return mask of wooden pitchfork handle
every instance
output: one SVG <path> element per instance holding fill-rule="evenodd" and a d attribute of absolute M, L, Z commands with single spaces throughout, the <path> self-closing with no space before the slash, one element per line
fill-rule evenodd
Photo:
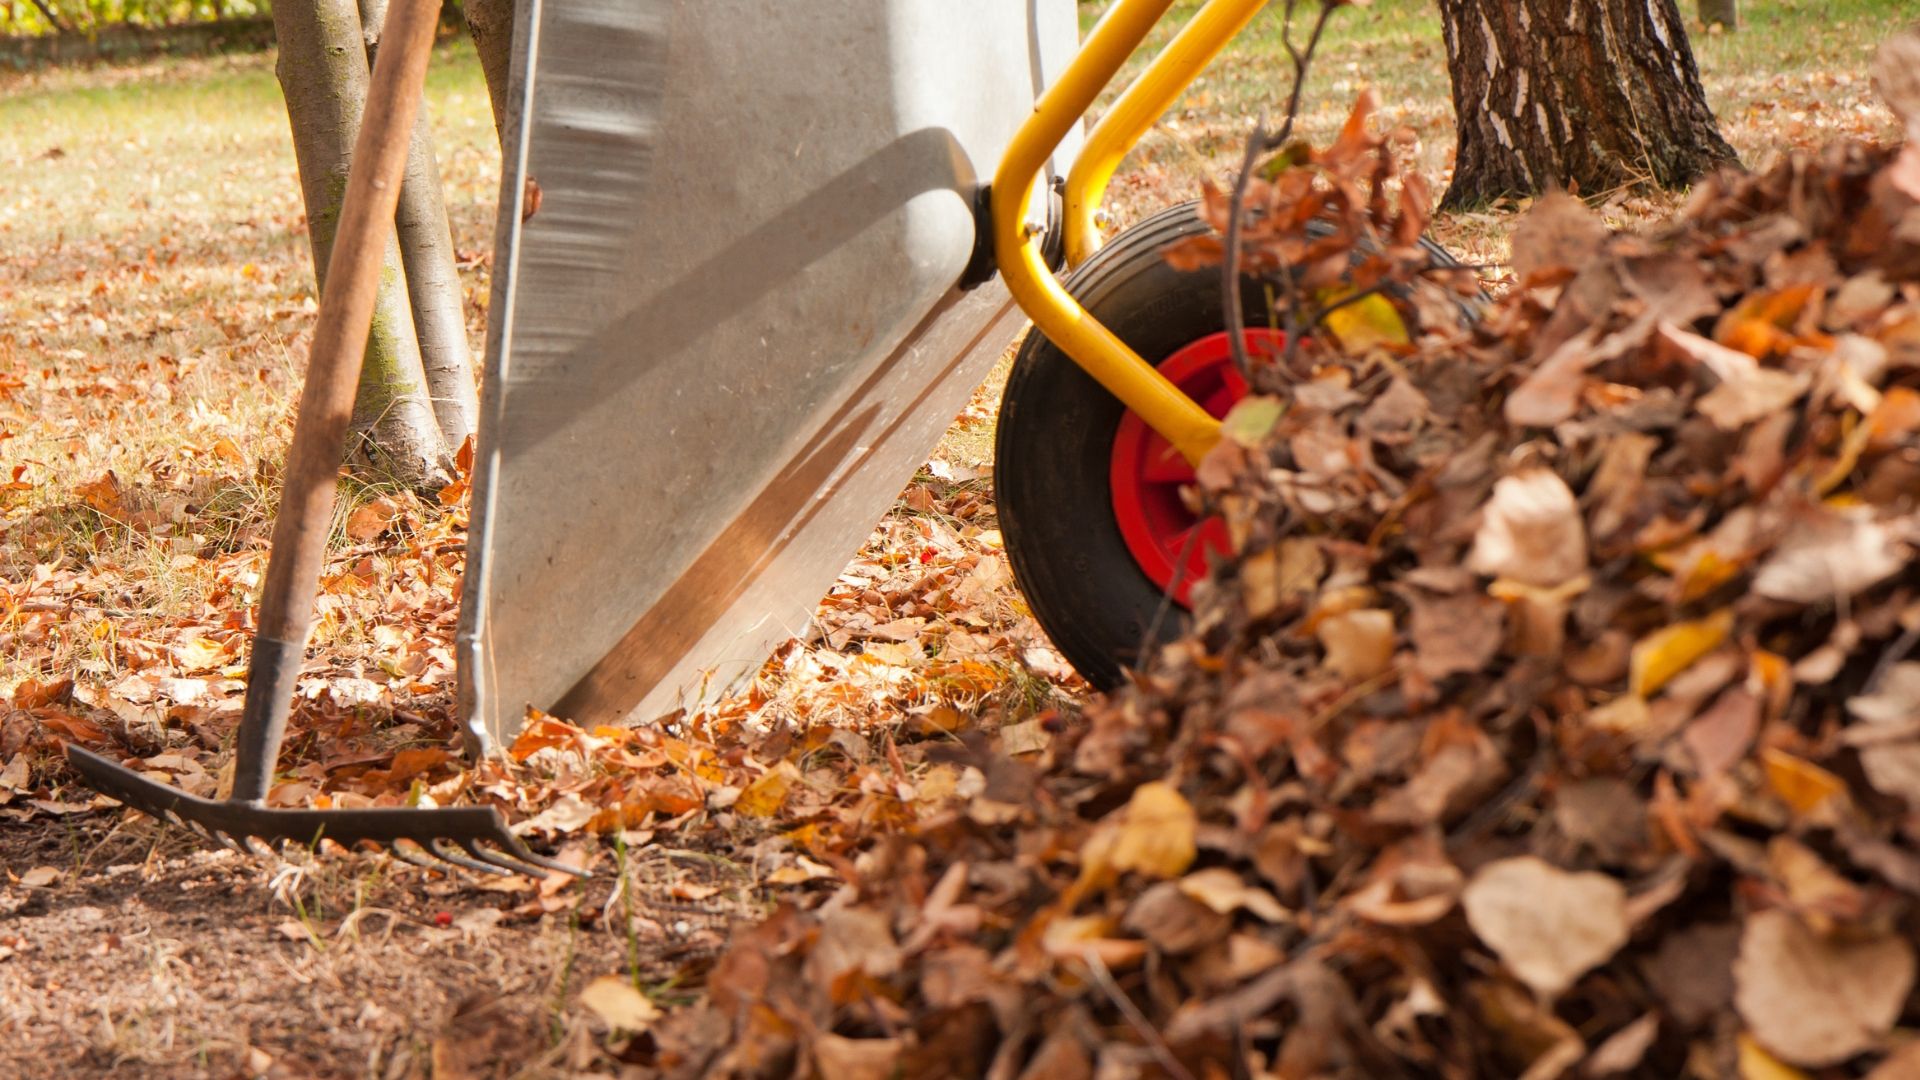
<path fill-rule="evenodd" d="M 259 804 L 267 795 L 303 661 L 348 432 L 386 251 L 442 0 L 394 0 L 386 13 L 328 266 L 275 524 L 248 674 L 247 694 L 239 732 L 232 799 Z"/>

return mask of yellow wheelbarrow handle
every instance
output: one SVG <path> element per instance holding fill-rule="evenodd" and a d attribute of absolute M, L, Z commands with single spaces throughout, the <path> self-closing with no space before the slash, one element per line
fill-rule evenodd
<path fill-rule="evenodd" d="M 1036 178 L 1049 156 L 1171 6 L 1173 0 L 1119 0 L 1094 29 L 1060 79 L 1042 94 L 1032 115 L 1012 138 L 994 176 L 991 199 L 996 260 L 1011 295 L 1042 333 L 1195 464 L 1219 439 L 1220 423 L 1178 389 L 1074 300 L 1045 265 L 1037 233 L 1026 220 Z M 1093 214 L 1117 163 L 1235 33 L 1243 27 L 1268 0 L 1211 0 L 1149 66 L 1096 127 L 1067 181 L 1064 221 L 1066 248 L 1075 263 L 1098 247 Z"/>

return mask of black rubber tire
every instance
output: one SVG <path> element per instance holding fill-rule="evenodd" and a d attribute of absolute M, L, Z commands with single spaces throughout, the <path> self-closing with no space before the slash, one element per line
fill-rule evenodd
<path fill-rule="evenodd" d="M 1011 369 L 998 414 L 994 484 L 1000 526 L 1015 578 L 1035 617 L 1064 657 L 1096 688 L 1111 688 L 1153 647 L 1184 632 L 1189 616 L 1178 604 L 1168 604 L 1152 642 L 1146 635 L 1163 603 L 1163 590 L 1149 579 L 1127 547 L 1113 513 L 1109 469 L 1124 406 L 1041 334 L 1030 330 Z M 1066 279 L 1065 288 L 1094 316 L 1150 363 L 1158 364 L 1183 347 L 1225 329 L 1221 276 L 1217 268 L 1182 272 L 1166 264 L 1164 250 L 1184 238 L 1210 232 L 1193 202 L 1165 209 L 1120 234 Z M 1246 327 L 1271 325 L 1265 290 L 1249 279 L 1242 290 Z M 1425 243 L 1438 260 L 1452 261 L 1441 248 Z"/>
<path fill-rule="evenodd" d="M 1113 511 L 1109 473 L 1115 437 L 1125 408 L 1041 333 L 1030 330 L 1010 371 L 998 413 L 994 484 L 999 523 L 1015 578 L 1037 620 L 1066 659 L 1095 687 L 1111 688 L 1140 657 L 1147 632 L 1162 604 L 1163 592 L 1142 570 L 1123 539 Z M 1066 289 L 1092 314 L 1150 363 L 1156 364 L 1193 341 L 1224 330 L 1221 275 L 1216 268 L 1182 273 L 1167 264 L 1162 254 L 1174 242 L 1210 231 L 1193 203 L 1171 207 L 1122 232 L 1065 280 Z M 1242 289 L 1248 326 L 1269 324 L 1263 289 Z M 1187 614 L 1177 605 L 1170 605 L 1156 636 L 1166 641 L 1185 629 Z"/>

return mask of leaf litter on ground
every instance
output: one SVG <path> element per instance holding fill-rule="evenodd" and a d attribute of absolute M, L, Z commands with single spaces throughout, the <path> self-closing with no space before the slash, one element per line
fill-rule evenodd
<path fill-rule="evenodd" d="M 1330 219 L 1413 333 L 1348 351 L 1322 334 L 1253 380 L 1283 406 L 1255 439 L 1225 439 L 1200 469 L 1202 505 L 1226 518 L 1236 549 L 1197 590 L 1195 625 L 1116 695 L 1093 702 L 1029 761 L 995 763 L 964 741 L 982 776 L 1014 772 L 1023 800 L 956 790 L 946 809 L 833 851 L 842 881 L 739 935 L 711 974 L 707 1001 L 656 1024 L 650 1065 L 665 1075 L 1226 1076 L 1906 1076 L 1915 1066 L 1915 946 L 1920 931 L 1920 598 L 1920 203 L 1902 182 L 1906 151 L 1843 142 L 1702 182 L 1672 225 L 1640 234 L 1607 232 L 1576 199 L 1542 199 L 1516 237 L 1513 287 L 1468 319 L 1451 284 L 1417 272 L 1404 210 L 1390 200 L 1391 141 L 1376 138 L 1294 161 L 1252 197 L 1288 201 L 1248 234 L 1255 253 L 1275 264 L 1310 251 L 1305 221 Z"/>

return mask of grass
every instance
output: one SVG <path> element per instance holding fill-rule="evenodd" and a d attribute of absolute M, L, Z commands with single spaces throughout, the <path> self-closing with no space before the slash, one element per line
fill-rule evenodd
<path fill-rule="evenodd" d="M 23 584 L 37 565 L 89 573 L 113 582 L 86 606 L 163 622 L 195 616 L 234 567 L 208 555 L 256 556 L 272 511 L 271 468 L 282 457 L 315 297 L 294 157 L 271 57 L 255 55 L 86 69 L 52 69 L 0 81 L 0 253 L 0 463 L 26 487 L 4 493 L 0 578 Z M 489 101 L 470 48 L 442 46 L 429 73 L 429 104 L 458 247 L 470 253 L 488 249 L 498 168 Z M 57 634 L 48 646 L 14 644 L 0 655 L 0 685 L 47 672 L 113 674 L 112 648 Z M 465 281 L 476 341 L 484 319 L 484 278 L 476 271 Z M 111 473 L 120 487 L 119 506 L 92 506 L 84 491 Z M 162 521 L 136 530 L 115 519 L 145 512 Z M 343 513 L 378 490 L 351 494 Z"/>

